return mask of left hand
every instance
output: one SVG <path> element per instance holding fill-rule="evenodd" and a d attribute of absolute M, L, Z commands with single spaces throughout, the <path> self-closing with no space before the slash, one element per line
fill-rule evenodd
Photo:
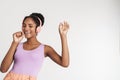
<path fill-rule="evenodd" d="M 60 23 L 59 26 L 59 33 L 62 35 L 66 35 L 68 31 L 69 27 L 69 24 L 66 22 L 62 22 L 64 23 Z"/>

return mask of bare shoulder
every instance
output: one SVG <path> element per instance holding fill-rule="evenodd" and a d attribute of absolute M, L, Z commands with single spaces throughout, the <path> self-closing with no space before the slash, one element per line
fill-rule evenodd
<path fill-rule="evenodd" d="M 49 45 L 45 45 L 45 50 L 48 51 L 52 49 L 54 49 Z"/>
<path fill-rule="evenodd" d="M 49 45 L 45 45 L 44 52 L 45 50 L 45 57 L 46 57 L 51 53 L 49 52 L 53 51 L 55 50 Z"/>

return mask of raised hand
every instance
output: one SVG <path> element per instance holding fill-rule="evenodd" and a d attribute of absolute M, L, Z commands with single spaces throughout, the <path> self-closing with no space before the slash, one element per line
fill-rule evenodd
<path fill-rule="evenodd" d="M 23 39 L 24 35 L 24 33 L 20 31 L 13 34 L 13 40 L 18 43 Z"/>
<path fill-rule="evenodd" d="M 60 23 L 59 26 L 59 33 L 62 35 L 66 35 L 68 31 L 69 27 L 69 24 L 66 22 L 62 22 L 64 23 Z"/>

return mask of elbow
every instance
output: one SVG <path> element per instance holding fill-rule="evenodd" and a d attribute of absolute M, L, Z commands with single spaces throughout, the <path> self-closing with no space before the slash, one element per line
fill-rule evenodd
<path fill-rule="evenodd" d="M 61 62 L 61 66 L 65 68 L 68 68 L 70 63 L 68 59 L 67 61 L 63 61 Z"/>
<path fill-rule="evenodd" d="M 67 68 L 68 68 L 69 65 L 65 65 L 62 67 Z"/>
<path fill-rule="evenodd" d="M 0 70 L 2 73 L 6 73 L 8 71 L 6 70 Z"/>
<path fill-rule="evenodd" d="M 0 68 L 0 70 L 2 73 L 6 73 L 8 71 L 5 69 Z"/>
<path fill-rule="evenodd" d="M 68 68 L 69 66 L 69 62 L 68 64 L 65 64 L 61 65 L 65 68 Z"/>

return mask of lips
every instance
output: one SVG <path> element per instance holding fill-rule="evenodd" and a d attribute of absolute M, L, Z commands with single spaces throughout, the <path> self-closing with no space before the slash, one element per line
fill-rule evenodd
<path fill-rule="evenodd" d="M 26 35 L 30 34 L 30 31 L 27 31 L 23 33 Z"/>

